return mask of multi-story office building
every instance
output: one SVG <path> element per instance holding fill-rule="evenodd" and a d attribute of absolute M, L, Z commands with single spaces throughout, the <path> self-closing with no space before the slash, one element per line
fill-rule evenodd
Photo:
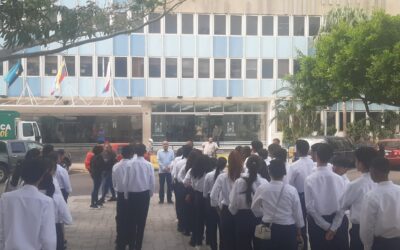
<path fill-rule="evenodd" d="M 70 49 L 59 54 L 26 59 L 22 59 L 24 73 L 8 90 L 2 79 L 0 80 L 1 108 L 20 111 L 24 119 L 39 120 L 45 142 L 85 142 L 96 141 L 98 130 L 103 130 L 110 141 L 145 140 L 150 137 L 156 140 L 182 141 L 190 139 L 201 142 L 211 135 L 216 125 L 222 129 L 223 141 L 249 141 L 255 138 L 267 141 L 280 135 L 275 121 L 271 122 L 274 115 L 274 101 L 277 97 L 275 91 L 284 85 L 282 78 L 296 70 L 296 58 L 299 53 L 308 54 L 313 53 L 313 42 L 322 22 L 322 16 L 333 8 L 341 6 L 359 7 L 368 10 L 379 8 L 395 15 L 400 12 L 399 0 L 192 0 L 188 0 L 171 14 L 135 33 Z M 65 60 L 69 76 L 64 79 L 58 99 L 51 95 L 57 70 L 62 60 Z M 357 102 L 349 102 L 347 106 L 349 120 L 356 120 L 366 116 L 362 106 Z M 342 128 L 339 112 L 332 108 L 327 117 L 327 124 Z M 109 62 L 112 66 L 113 78 L 111 91 L 102 93 L 105 83 L 106 69 Z M 5 74 L 14 62 L 1 62 L 0 75 Z M 61 2 L 70 7 L 86 1 L 62 0 Z M 34 98 L 26 93 L 19 99 L 26 83 Z M 109 4 L 109 0 L 96 0 L 100 7 Z M 379 111 L 390 107 L 372 106 L 372 110 Z M 30 50 L 50 49 L 38 47 Z"/>

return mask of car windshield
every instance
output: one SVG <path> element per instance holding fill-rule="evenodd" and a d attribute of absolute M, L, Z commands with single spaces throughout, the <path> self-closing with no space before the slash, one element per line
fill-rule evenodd
<path fill-rule="evenodd" d="M 384 145 L 386 149 L 387 148 L 396 149 L 400 149 L 400 141 L 382 141 L 384 142 L 379 142 L 379 143 Z"/>

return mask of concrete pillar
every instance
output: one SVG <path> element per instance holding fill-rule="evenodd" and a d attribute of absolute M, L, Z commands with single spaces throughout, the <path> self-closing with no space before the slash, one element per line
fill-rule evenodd
<path fill-rule="evenodd" d="M 151 105 L 146 103 L 142 103 L 142 133 L 143 143 L 146 145 L 148 145 L 148 141 L 151 137 Z"/>

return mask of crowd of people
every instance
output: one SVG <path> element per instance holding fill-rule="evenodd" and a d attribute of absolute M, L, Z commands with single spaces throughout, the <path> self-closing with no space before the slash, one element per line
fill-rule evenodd
<path fill-rule="evenodd" d="M 205 243 L 212 249 L 237 250 L 268 249 L 285 250 L 311 249 L 316 250 L 339 250 L 354 249 L 395 250 L 400 248 L 400 208 L 398 204 L 400 197 L 400 187 L 392 183 L 388 177 L 390 169 L 388 160 L 379 155 L 378 151 L 371 147 L 360 147 L 355 152 L 355 164 L 346 158 L 334 155 L 330 145 L 322 143 L 313 144 L 309 155 L 310 147 L 307 141 L 299 139 L 296 143 L 297 160 L 289 164 L 287 160 L 287 151 L 280 146 L 278 140 L 264 149 L 261 141 L 253 141 L 250 147 L 238 147 L 229 153 L 228 158 L 218 157 L 208 149 L 202 151 L 194 148 L 191 141 L 176 151 L 176 156 L 163 163 L 171 174 L 175 195 L 175 204 L 177 219 L 177 231 L 190 237 L 189 245 L 199 248 Z M 362 175 L 350 182 L 345 173 L 354 165 Z M 163 151 L 167 150 L 167 142 L 164 143 Z"/>
<path fill-rule="evenodd" d="M 0 201 L 0 249 L 27 249 L 62 250 L 66 249 L 66 241 L 64 237 L 64 224 L 72 224 L 72 217 L 67 205 L 68 197 L 72 190 L 69 177 L 67 170 L 60 165 L 64 162 L 64 158 L 65 154 L 63 150 L 55 151 L 53 145 L 44 145 L 43 149 L 41 150 L 35 148 L 28 151 L 23 162 L 17 166 L 12 175 L 7 181 L 5 185 L 5 191 L 2 195 Z"/>
<path fill-rule="evenodd" d="M 170 147 L 168 141 L 164 141 L 157 155 L 159 166 L 159 205 L 164 203 L 166 183 L 166 202 L 175 205 L 177 220 L 177 231 L 190 238 L 189 245 L 198 249 L 205 245 L 212 250 L 293 250 L 305 249 L 320 250 L 400 250 L 400 187 L 389 181 L 390 166 L 388 160 L 381 156 L 375 148 L 361 147 L 355 150 L 355 164 L 346 158 L 335 156 L 329 144 L 319 143 L 310 146 L 306 140 L 296 140 L 296 160 L 290 163 L 287 159 L 287 151 L 279 145 L 278 139 L 266 148 L 259 140 L 252 141 L 251 146 L 238 146 L 225 157 L 216 155 L 217 146 L 211 139 L 203 145 L 203 150 L 196 149 L 190 140 L 175 152 Z M 6 184 L 6 191 L 0 199 L 0 249 L 66 249 L 63 224 L 72 224 L 72 218 L 67 206 L 68 195 L 72 192 L 67 170 L 60 166 L 64 152 L 55 152 L 51 145 L 44 145 L 43 150 L 31 149 Z M 142 144 L 132 144 L 122 147 L 120 159 L 108 144 L 94 146 L 92 153 L 86 160 L 93 183 L 90 208 L 97 209 L 104 204 L 107 192 L 112 192 L 109 201 L 116 201 L 116 249 L 141 249 L 150 201 L 155 189 L 154 168 L 146 157 L 146 146 Z M 346 173 L 354 165 L 362 175 L 351 182 L 347 177 Z M 103 189 L 99 200 L 99 190 L 102 185 Z"/>

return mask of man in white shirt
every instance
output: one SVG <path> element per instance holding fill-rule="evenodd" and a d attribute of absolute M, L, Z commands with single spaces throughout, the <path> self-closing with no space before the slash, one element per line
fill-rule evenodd
<path fill-rule="evenodd" d="M 129 231 L 129 225 L 128 223 L 129 213 L 127 200 L 125 199 L 124 194 L 126 192 L 125 187 L 123 181 L 126 173 L 126 169 L 129 167 L 130 161 L 134 154 L 133 147 L 131 145 L 122 147 L 121 154 L 123 159 L 114 165 L 112 171 L 112 181 L 114 189 L 117 193 L 116 216 L 116 233 L 117 231 L 116 240 L 116 250 L 125 250 L 126 246 L 128 245 L 129 239 L 127 232 Z"/>
<path fill-rule="evenodd" d="M 159 203 L 162 204 L 164 203 L 164 191 L 165 181 L 167 184 L 167 202 L 172 205 L 172 184 L 171 169 L 171 165 L 174 159 L 174 152 L 173 150 L 169 148 L 169 144 L 168 141 L 163 141 L 162 145 L 162 149 L 158 150 L 157 154 L 157 158 L 159 165 L 159 183 L 160 187 L 159 192 Z"/>
<path fill-rule="evenodd" d="M 304 194 L 304 187 L 305 179 L 311 174 L 313 170 L 314 164 L 310 157 L 308 157 L 308 154 L 310 147 L 308 142 L 304 140 L 297 140 L 295 145 L 296 149 L 296 152 L 299 157 L 299 159 L 290 166 L 288 176 L 288 181 L 291 186 L 295 187 L 299 195 L 304 221 L 304 225 L 306 225 L 306 210 Z M 305 226 L 301 229 L 302 237 L 304 241 L 304 250 L 308 249 L 308 244 L 307 227 Z"/>
<path fill-rule="evenodd" d="M 128 195 L 128 203 L 129 217 L 128 215 L 129 230 L 128 234 L 130 238 L 129 245 L 129 249 L 141 250 L 149 206 L 150 198 L 154 192 L 154 169 L 151 163 L 144 159 L 144 155 L 146 152 L 146 146 L 143 144 L 137 144 L 134 151 L 137 155 L 136 159 L 132 160 L 126 170 L 126 174 L 123 181 L 124 190 Z"/>
<path fill-rule="evenodd" d="M 400 208 L 399 204 L 400 198 L 400 187 L 389 180 L 390 165 L 388 160 L 382 157 L 377 157 L 372 163 L 370 167 L 370 173 L 372 180 L 379 184 L 365 195 L 362 206 L 360 220 L 360 236 L 365 250 L 396 250 L 400 248 Z"/>
<path fill-rule="evenodd" d="M 317 170 L 306 178 L 304 191 L 305 195 L 305 200 L 308 217 L 308 229 L 310 240 L 311 249 L 316 250 L 337 250 L 335 249 L 346 250 L 349 248 L 347 227 L 343 218 L 345 213 L 341 210 L 339 200 L 344 192 L 345 186 L 341 177 L 331 171 L 328 167 L 328 162 L 333 154 L 332 148 L 327 144 L 322 143 L 317 148 L 316 152 Z"/>
<path fill-rule="evenodd" d="M 350 250 L 363 250 L 364 248 L 360 238 L 360 215 L 364 198 L 366 194 L 376 186 L 376 185 L 372 180 L 369 173 L 370 165 L 375 158 L 378 157 L 378 151 L 371 147 L 360 147 L 355 152 L 355 163 L 357 170 L 361 172 L 362 176 L 354 180 L 347 185 L 343 196 L 341 199 L 341 207 L 343 211 L 350 210 L 350 219 L 352 226 L 349 232 L 350 238 Z"/>
<path fill-rule="evenodd" d="M 58 163 L 56 171 L 55 176 L 59 184 L 62 195 L 65 201 L 66 203 L 69 195 L 72 191 L 69 175 L 67 170 L 60 165 Z"/>
<path fill-rule="evenodd" d="M 56 226 L 54 206 L 53 200 L 40 192 L 37 187 L 46 172 L 46 165 L 42 159 L 34 159 L 23 163 L 21 172 L 21 176 L 25 183 L 23 187 L 15 191 L 4 193 L 0 200 L 0 249 L 13 249 L 34 250 L 38 249 L 45 250 L 55 250 L 57 245 L 56 236 Z"/>
<path fill-rule="evenodd" d="M 214 142 L 212 137 L 210 137 L 206 143 L 205 141 L 202 145 L 203 149 L 203 154 L 208 155 L 210 157 L 216 157 L 216 152 L 219 148 L 217 144 Z"/>

